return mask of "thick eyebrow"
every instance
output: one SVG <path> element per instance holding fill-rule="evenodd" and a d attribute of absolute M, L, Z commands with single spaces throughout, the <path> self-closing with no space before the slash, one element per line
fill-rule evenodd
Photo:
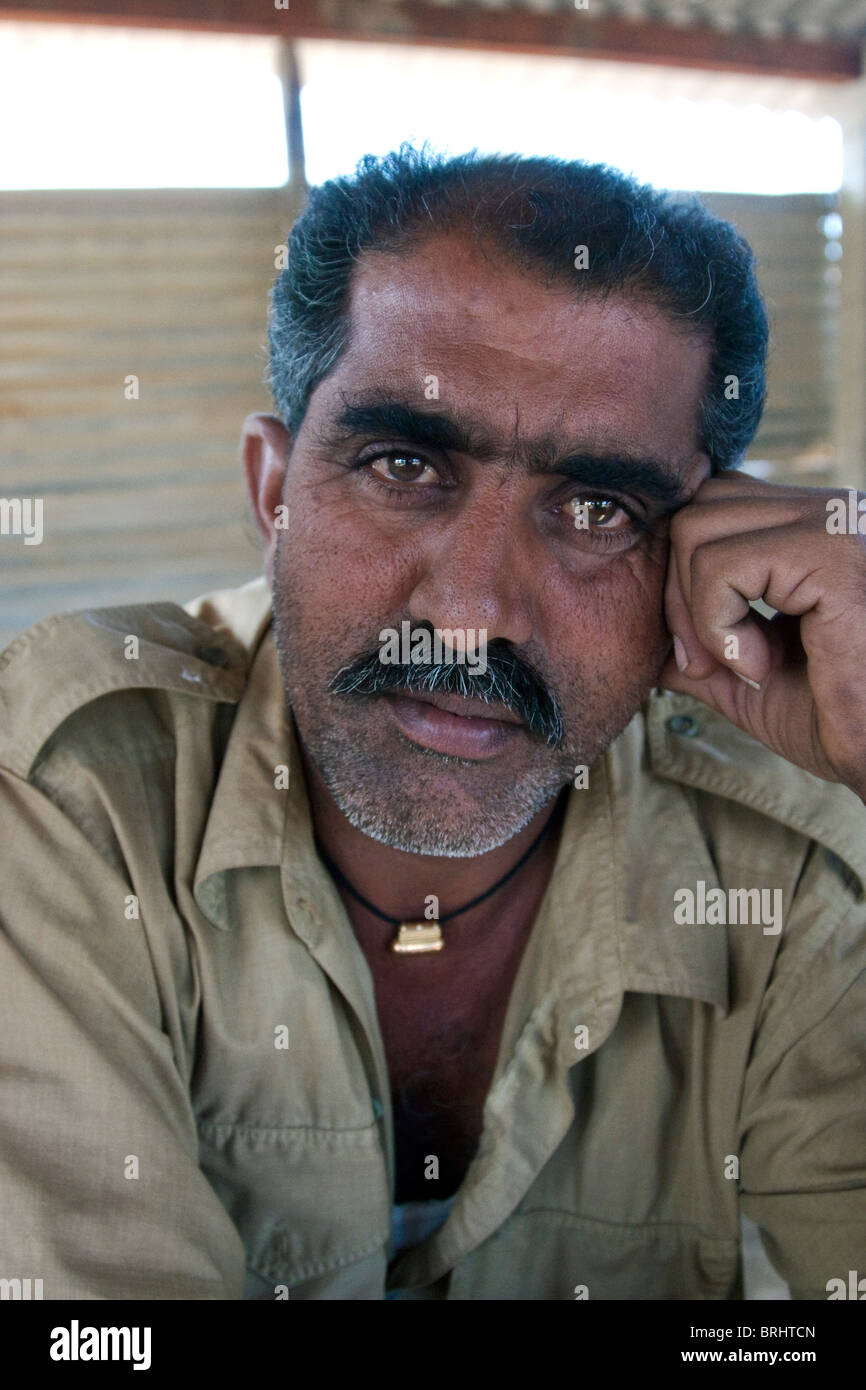
<path fill-rule="evenodd" d="M 480 431 L 468 428 L 449 415 L 418 410 L 402 402 L 387 400 L 376 400 L 354 404 L 345 404 L 336 421 L 337 427 L 351 435 L 381 435 L 385 437 L 398 437 L 418 444 L 482 458 L 493 457 L 496 451 L 493 440 Z"/>
<path fill-rule="evenodd" d="M 679 475 L 672 472 L 670 466 L 656 459 L 603 456 L 575 453 L 531 467 L 529 471 L 534 474 L 547 473 L 566 476 L 586 486 L 599 491 L 610 490 L 635 494 L 658 505 L 664 511 L 676 509 L 688 499 L 688 491 Z"/>
<path fill-rule="evenodd" d="M 504 450 L 485 430 L 462 423 L 449 414 L 419 410 L 403 402 L 381 397 L 353 403 L 345 402 L 335 422 L 338 428 L 350 437 L 368 435 L 403 439 L 414 444 L 464 454 L 483 462 L 498 458 L 513 466 L 523 467 L 530 475 L 563 476 L 597 490 L 609 489 L 635 494 L 658 505 L 663 511 L 674 510 L 688 499 L 688 490 L 678 472 L 669 462 L 651 457 L 634 457 L 621 453 L 600 455 L 579 450 L 559 451 L 548 437 L 534 447 L 531 441 L 521 441 L 517 448 Z"/>

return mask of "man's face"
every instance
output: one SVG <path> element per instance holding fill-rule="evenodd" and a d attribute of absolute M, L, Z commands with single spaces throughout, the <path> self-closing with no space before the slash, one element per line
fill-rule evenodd
<path fill-rule="evenodd" d="M 406 255 L 366 254 L 352 278 L 349 349 L 316 391 L 291 450 L 282 497 L 290 516 L 273 558 L 275 629 L 286 693 L 308 762 L 350 822 L 379 841 L 415 854 L 464 856 L 487 852 L 509 840 L 624 728 L 656 681 L 670 643 L 663 619 L 667 517 L 693 493 L 710 468 L 695 439 L 709 352 L 705 339 L 678 331 L 651 307 L 618 296 L 577 298 L 561 287 L 547 289 L 499 258 L 490 260 L 462 236 L 438 236 Z M 396 686 L 424 672 L 378 664 L 382 628 L 400 629 L 405 620 L 416 629 L 486 630 L 488 659 L 515 681 L 524 677 L 529 694 L 491 704 L 453 694 L 337 694 L 330 689 L 338 672 L 361 661 L 361 671 L 385 670 Z M 562 719 L 559 737 L 541 715 L 545 698 Z"/>

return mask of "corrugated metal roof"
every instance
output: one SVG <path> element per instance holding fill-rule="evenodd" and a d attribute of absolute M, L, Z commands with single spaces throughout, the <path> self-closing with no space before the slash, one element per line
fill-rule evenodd
<path fill-rule="evenodd" d="M 836 40 L 866 39 L 866 0 L 589 0 L 586 13 L 593 18 L 625 18 L 687 27 L 697 25 L 734 33 Z M 584 8 L 573 0 L 426 0 L 447 8 L 468 8 L 474 6 L 490 10 L 528 10 L 541 14 Z M 412 0 L 390 0 L 391 4 L 411 6 Z"/>

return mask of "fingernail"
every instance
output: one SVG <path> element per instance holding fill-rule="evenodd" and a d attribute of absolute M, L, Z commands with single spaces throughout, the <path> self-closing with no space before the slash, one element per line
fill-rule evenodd
<path fill-rule="evenodd" d="M 675 659 L 678 668 L 682 673 L 688 668 L 689 660 L 684 645 L 679 637 L 674 634 L 673 644 Z"/>
<path fill-rule="evenodd" d="M 760 683 L 753 680 L 738 671 L 734 671 L 735 675 L 754 689 L 760 691 L 761 687 Z"/>

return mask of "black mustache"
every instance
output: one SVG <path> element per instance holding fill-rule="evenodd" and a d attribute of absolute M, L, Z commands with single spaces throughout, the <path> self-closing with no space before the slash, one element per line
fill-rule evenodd
<path fill-rule="evenodd" d="M 459 662 L 393 664 L 381 662 L 378 651 L 360 656 L 337 672 L 328 686 L 329 693 L 340 695 L 376 696 L 396 691 L 438 692 L 457 695 L 507 707 L 515 713 L 531 733 L 553 748 L 561 748 L 565 735 L 564 722 L 557 702 L 539 675 L 505 643 L 488 644 L 486 652 L 486 671 L 476 674 L 466 664 Z"/>

